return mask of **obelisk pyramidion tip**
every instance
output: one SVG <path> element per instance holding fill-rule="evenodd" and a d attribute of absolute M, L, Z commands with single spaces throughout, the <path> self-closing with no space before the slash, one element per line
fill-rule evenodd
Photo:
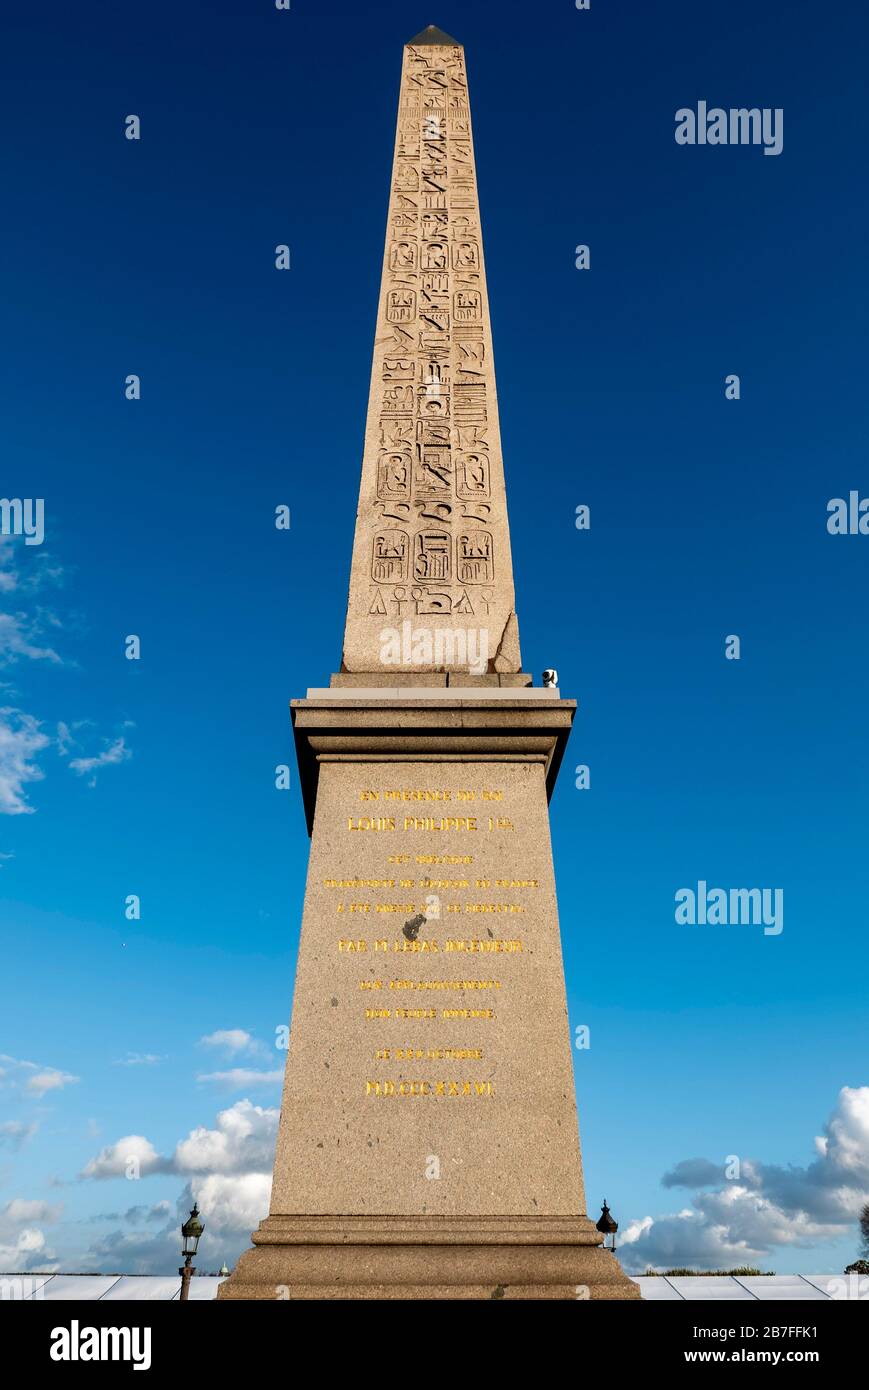
<path fill-rule="evenodd" d="M 458 41 L 434 25 L 430 25 L 409 41 L 407 46 L 419 46 L 423 45 L 440 46 L 460 46 Z"/>

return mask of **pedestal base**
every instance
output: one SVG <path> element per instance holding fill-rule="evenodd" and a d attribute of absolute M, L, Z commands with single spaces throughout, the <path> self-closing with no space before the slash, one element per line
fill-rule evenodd
<path fill-rule="evenodd" d="M 243 1254 L 231 1276 L 219 1287 L 218 1298 L 229 1300 L 324 1300 L 477 1299 L 640 1300 L 640 1290 L 623 1272 L 615 1256 L 601 1246 L 602 1238 L 588 1217 L 429 1217 L 289 1216 L 271 1215 L 252 1236 L 255 1248 Z"/>

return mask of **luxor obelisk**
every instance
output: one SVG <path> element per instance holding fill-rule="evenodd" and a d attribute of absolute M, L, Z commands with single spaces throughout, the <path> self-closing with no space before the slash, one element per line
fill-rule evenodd
<path fill-rule="evenodd" d="M 521 664 L 465 60 L 462 45 L 432 26 L 405 46 L 392 181 L 341 672 L 291 706 L 304 799 L 312 838 L 270 1212 L 220 1293 L 220 1298 L 637 1298 L 638 1294 L 586 1215 L 547 807 L 576 707 L 553 689 L 534 689 Z"/>

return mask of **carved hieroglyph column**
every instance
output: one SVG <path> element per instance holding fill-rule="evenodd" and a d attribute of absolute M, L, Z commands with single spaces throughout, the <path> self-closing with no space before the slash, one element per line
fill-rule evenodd
<path fill-rule="evenodd" d="M 518 672 L 520 658 L 489 312 L 464 49 L 434 27 L 404 48 L 399 109 L 343 653 L 344 672 L 371 672 L 383 669 L 381 632 L 408 619 L 431 636 L 420 636 L 414 670 L 469 670 L 461 642 L 445 638 L 446 630 L 485 632 L 488 672 Z M 422 646 L 431 641 L 431 660 Z"/>
<path fill-rule="evenodd" d="M 463 49 L 432 28 L 405 47 L 398 129 L 342 670 L 291 706 L 302 791 L 312 836 L 270 1209 L 219 1295 L 221 1299 L 540 1298 L 634 1299 L 639 1296 L 586 1214 L 548 807 L 576 707 L 555 689 L 535 690 L 521 670 L 489 323 Z M 412 629 L 411 651 L 384 653 L 383 631 Z"/>

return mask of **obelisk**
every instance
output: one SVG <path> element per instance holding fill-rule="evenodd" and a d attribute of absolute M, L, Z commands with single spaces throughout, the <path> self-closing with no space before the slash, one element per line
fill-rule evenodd
<path fill-rule="evenodd" d="M 465 58 L 462 45 L 432 26 L 405 45 L 392 180 L 341 671 L 290 705 L 311 844 L 270 1212 L 218 1296 L 237 1299 L 508 1298 L 630 1299 L 640 1297 L 586 1214 L 547 805 L 576 708 L 553 688 L 535 689 L 521 665 Z"/>
<path fill-rule="evenodd" d="M 457 642 L 434 651 L 438 633 L 469 628 L 486 632 L 486 669 L 506 674 L 519 672 L 520 660 L 490 324 L 465 63 L 462 48 L 434 27 L 405 47 L 391 190 L 351 575 L 342 671 L 350 673 L 384 672 L 383 630 L 407 620 L 432 633 L 432 653 L 419 641 L 413 671 L 469 671 Z"/>

